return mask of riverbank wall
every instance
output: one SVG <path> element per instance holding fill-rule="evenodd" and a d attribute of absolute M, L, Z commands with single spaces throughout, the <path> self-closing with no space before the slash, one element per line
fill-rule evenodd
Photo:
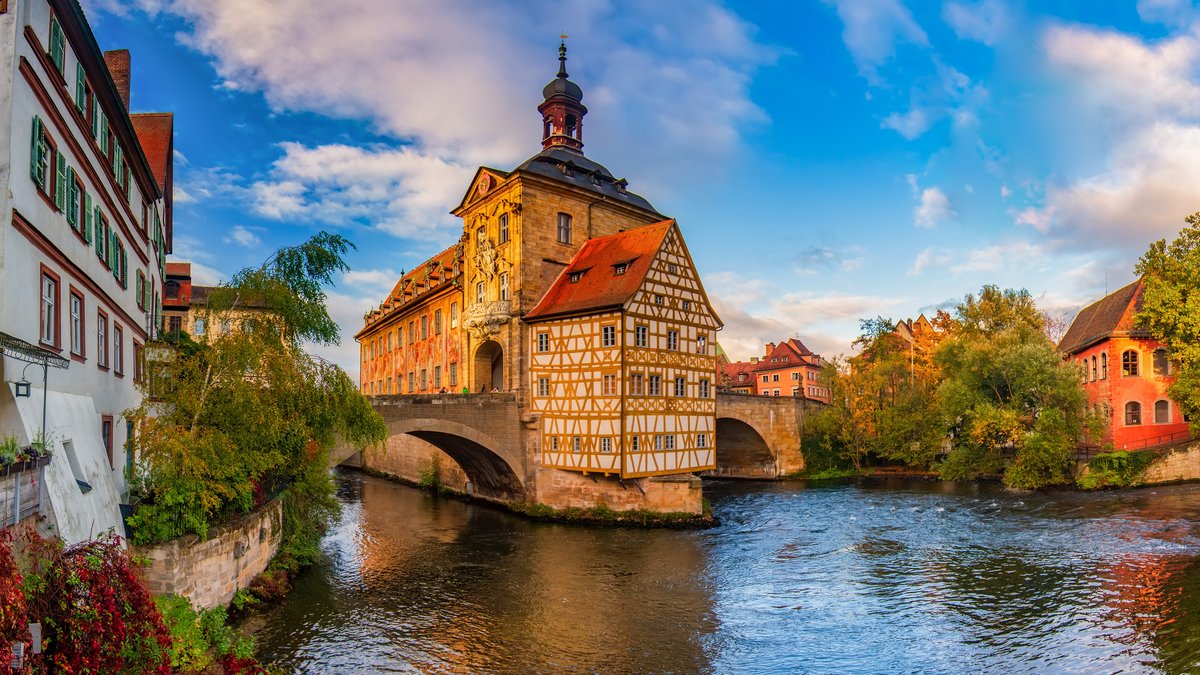
<path fill-rule="evenodd" d="M 276 499 L 235 521 L 210 529 L 207 538 L 189 535 L 156 545 L 130 547 L 130 554 L 147 562 L 140 573 L 148 589 L 154 595 L 174 594 L 188 598 L 198 610 L 228 605 L 237 593 L 264 571 L 278 551 L 282 540 L 282 503 Z"/>
<path fill-rule="evenodd" d="M 1143 473 L 1136 485 L 1153 485 L 1200 480 L 1200 442 L 1194 442 L 1163 455 L 1152 462 Z"/>

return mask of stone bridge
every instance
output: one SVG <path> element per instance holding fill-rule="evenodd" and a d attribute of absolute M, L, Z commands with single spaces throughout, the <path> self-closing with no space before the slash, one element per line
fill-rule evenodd
<path fill-rule="evenodd" d="M 746 478 L 776 478 L 803 471 L 805 464 L 801 449 L 806 414 L 809 408 L 818 405 L 801 398 L 787 396 L 773 397 L 718 392 L 716 400 L 716 470 L 707 473 L 714 476 Z"/>
<path fill-rule="evenodd" d="M 401 395 L 372 397 L 372 404 L 387 424 L 389 437 L 384 447 L 360 451 L 340 445 L 332 454 L 332 461 L 385 471 L 416 482 L 436 473 L 439 483 L 483 498 L 507 502 L 536 501 L 548 488 L 548 476 L 542 476 L 542 491 L 537 490 L 538 475 L 548 471 L 537 467 L 536 417 L 522 418 L 519 402 L 514 394 Z M 716 401 L 716 469 L 709 476 L 772 479 L 804 470 L 801 446 L 807 403 L 802 399 L 718 393 Z M 578 481 L 554 471 L 553 481 L 559 488 L 587 493 L 589 477 Z M 644 479 L 637 481 L 617 481 L 619 491 L 648 492 Z"/>

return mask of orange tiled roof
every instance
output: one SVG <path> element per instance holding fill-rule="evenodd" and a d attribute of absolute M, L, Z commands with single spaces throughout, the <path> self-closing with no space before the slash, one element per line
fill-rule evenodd
<path fill-rule="evenodd" d="M 130 115 L 131 122 L 144 153 L 157 181 L 160 190 L 165 192 L 169 166 L 172 160 L 173 113 L 139 113 Z"/>
<path fill-rule="evenodd" d="M 168 276 L 185 276 L 190 277 L 190 272 L 191 262 L 166 262 L 165 271 Z"/>
<path fill-rule="evenodd" d="M 1131 326 L 1122 324 L 1125 317 L 1141 309 L 1143 283 L 1139 279 L 1081 310 L 1059 343 L 1058 351 L 1070 355 L 1082 350 L 1108 337 L 1121 330 L 1129 330 Z M 1130 331 L 1131 334 L 1148 335 L 1143 331 Z"/>
<path fill-rule="evenodd" d="M 619 307 L 629 300 L 641 285 L 659 248 L 676 221 L 670 219 L 615 234 L 588 240 L 558 277 L 538 303 L 524 318 L 529 320 L 588 311 Z M 622 263 L 628 264 L 625 274 L 615 275 L 615 266 Z M 582 272 L 577 281 L 571 282 L 572 274 Z"/>
<path fill-rule="evenodd" d="M 753 371 L 756 364 L 749 362 L 730 362 L 722 365 L 722 374 L 730 380 L 732 386 L 753 386 L 754 382 Z M 746 375 L 745 379 L 739 381 L 739 375 Z"/>

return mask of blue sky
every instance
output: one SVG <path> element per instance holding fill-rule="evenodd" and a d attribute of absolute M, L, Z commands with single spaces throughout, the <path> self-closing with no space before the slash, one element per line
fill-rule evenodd
<path fill-rule="evenodd" d="M 570 73 L 586 92 L 585 150 L 681 225 L 725 326 L 720 342 L 737 359 L 757 354 L 760 343 L 797 335 L 826 356 L 848 351 L 863 316 L 902 318 L 942 307 L 987 283 L 1027 288 L 1049 312 L 1065 314 L 1132 280 L 1132 266 L 1151 240 L 1174 235 L 1200 199 L 1200 15 L 1190 2 L 1151 0 L 1098 2 L 839 0 L 784 2 L 565 0 L 341 0 L 86 0 L 85 5 L 102 48 L 132 50 L 134 111 L 168 110 L 176 113 L 175 258 L 193 261 L 201 280 L 217 280 L 321 229 L 340 231 L 357 244 L 351 271 L 331 293 L 330 311 L 344 328 L 343 345 L 322 351 L 358 376 L 354 334 L 365 310 L 381 301 L 399 275 L 457 238 L 460 224 L 449 214 L 478 164 L 511 168 L 539 150 L 539 90 L 556 72 L 557 35 L 569 33 Z"/>

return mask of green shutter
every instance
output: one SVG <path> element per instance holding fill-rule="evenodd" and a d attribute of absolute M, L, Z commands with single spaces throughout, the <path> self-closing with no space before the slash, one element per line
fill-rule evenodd
<path fill-rule="evenodd" d="M 30 168 L 32 181 L 39 187 L 44 187 L 44 177 L 41 168 L 40 155 L 42 148 L 41 139 L 43 131 L 41 122 L 39 116 L 34 116 L 33 123 L 31 150 L 31 164 Z"/>
<path fill-rule="evenodd" d="M 104 157 L 109 157 L 108 139 L 109 141 L 109 123 L 106 115 L 101 112 L 100 119 L 100 130 L 99 141 L 101 153 Z"/>
<path fill-rule="evenodd" d="M 95 215 L 94 219 L 95 229 L 95 245 L 97 253 L 102 261 L 104 258 L 105 236 L 104 224 L 100 207 L 97 205 L 95 209 Z"/>
<path fill-rule="evenodd" d="M 77 109 L 81 114 L 86 112 L 86 76 L 84 68 L 81 63 L 77 63 L 76 82 L 75 102 Z"/>
<path fill-rule="evenodd" d="M 67 167 L 65 157 L 60 151 L 56 153 L 55 188 L 54 198 L 55 204 L 60 211 L 66 211 L 66 175 Z"/>
<path fill-rule="evenodd" d="M 50 56 L 60 74 L 65 75 L 65 42 L 63 33 L 60 25 L 56 18 L 52 17 L 50 25 L 50 37 L 49 41 L 50 51 Z"/>
<path fill-rule="evenodd" d="M 127 287 L 127 253 L 124 247 L 121 250 L 120 273 L 120 280 L 122 287 Z"/>
<path fill-rule="evenodd" d="M 100 123 L 101 115 L 99 102 L 97 98 L 93 97 L 92 113 L 91 120 L 91 129 L 92 137 L 98 141 L 100 137 Z"/>
<path fill-rule="evenodd" d="M 113 148 L 112 165 L 113 173 L 119 185 L 121 181 L 122 171 L 122 160 L 123 156 L 122 149 L 119 143 L 114 143 Z"/>
<path fill-rule="evenodd" d="M 93 237 L 93 229 L 94 217 L 92 205 L 92 197 L 85 191 L 83 195 L 84 209 L 83 235 L 86 243 L 90 245 Z"/>
<path fill-rule="evenodd" d="M 73 168 L 68 167 L 67 172 L 67 199 L 66 218 L 73 230 L 77 227 L 79 206 L 78 189 Z"/>

